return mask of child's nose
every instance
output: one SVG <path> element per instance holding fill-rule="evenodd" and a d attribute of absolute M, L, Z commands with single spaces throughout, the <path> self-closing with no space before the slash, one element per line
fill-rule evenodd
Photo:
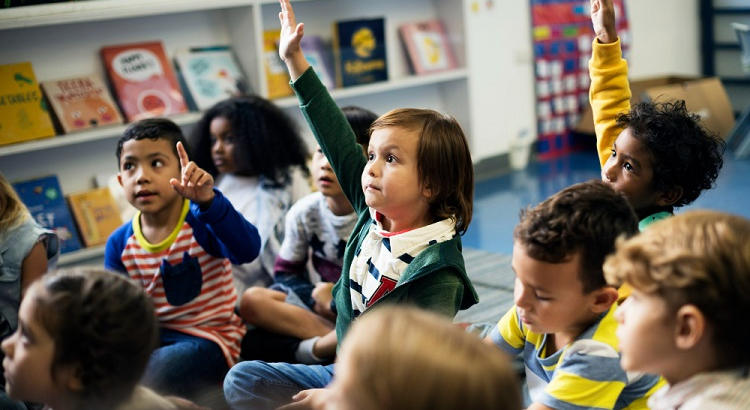
<path fill-rule="evenodd" d="M 614 182 L 616 179 L 616 164 L 610 162 L 612 161 L 610 159 L 605 165 L 603 169 L 602 174 L 604 182 Z"/>
<path fill-rule="evenodd" d="M 3 340 L 1 345 L 0 347 L 5 356 L 12 358 L 13 352 L 13 341 L 17 332 L 15 332 L 12 334 L 4 340 Z"/>

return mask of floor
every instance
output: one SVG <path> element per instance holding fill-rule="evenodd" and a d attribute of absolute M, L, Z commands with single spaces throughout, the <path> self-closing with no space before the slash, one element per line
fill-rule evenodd
<path fill-rule="evenodd" d="M 465 247 L 508 255 L 512 252 L 512 232 L 518 220 L 519 212 L 522 207 L 536 204 L 566 186 L 593 178 L 600 178 L 600 170 L 596 156 L 592 153 L 576 153 L 562 158 L 540 162 L 532 162 L 525 170 L 512 172 L 476 183 L 473 219 L 462 241 Z M 714 209 L 741 215 L 750 219 L 750 159 L 735 160 L 730 153 L 725 156 L 725 162 L 714 188 L 703 192 L 695 202 L 677 210 L 678 213 L 687 209 Z"/>

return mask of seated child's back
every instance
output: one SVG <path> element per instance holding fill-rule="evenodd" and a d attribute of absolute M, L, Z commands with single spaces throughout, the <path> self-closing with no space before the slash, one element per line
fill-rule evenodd
<path fill-rule="evenodd" d="M 613 250 L 616 238 L 621 235 L 631 235 L 637 232 L 637 218 L 625 198 L 600 181 L 589 181 L 566 188 L 531 209 L 522 212 L 521 220 L 515 229 L 512 266 L 516 274 L 514 305 L 502 318 L 487 338 L 509 354 L 522 355 L 526 368 L 526 378 L 533 406 L 545 406 L 551 408 L 640 408 L 659 381 L 658 376 L 627 374 L 620 366 L 614 314 L 618 290 L 607 285 L 602 272 L 603 259 Z"/>

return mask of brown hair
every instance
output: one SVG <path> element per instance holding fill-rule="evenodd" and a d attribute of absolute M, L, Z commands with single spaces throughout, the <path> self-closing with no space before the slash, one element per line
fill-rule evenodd
<path fill-rule="evenodd" d="M 72 393 L 77 395 L 81 401 L 91 406 L 104 408 L 122 401 L 129 397 L 141 377 L 151 353 L 157 343 L 158 329 L 152 302 L 142 289 L 125 276 L 95 268 L 76 268 L 47 274 L 32 285 L 38 290 L 34 293 L 37 306 L 36 317 L 55 342 L 55 350 L 51 370 L 53 377 L 61 367 L 72 366 L 83 387 L 81 391 Z"/>
<path fill-rule="evenodd" d="M 3 233 L 29 217 L 29 213 L 26 207 L 22 202 L 15 191 L 12 186 L 7 180 L 1 172 L 0 175 L 0 239 Z"/>
<path fill-rule="evenodd" d="M 351 407 L 366 410 L 384 409 L 399 410 L 429 409 L 433 410 L 465 408 L 470 409 L 509 409 L 516 410 L 521 408 L 520 389 L 508 359 L 504 354 L 453 324 L 444 317 L 411 307 L 397 306 L 385 306 L 368 312 L 353 324 L 352 328 L 343 342 L 337 365 L 337 377 L 347 375 L 351 378 L 342 380 L 346 403 L 357 404 Z"/>
<path fill-rule="evenodd" d="M 744 347 L 750 336 L 750 321 L 747 316 L 750 311 L 750 220 L 741 217 L 713 211 L 690 211 L 653 224 L 641 234 L 627 241 L 618 240 L 616 254 L 607 258 L 604 269 L 607 280 L 615 285 L 625 281 L 637 290 L 663 298 L 673 313 L 686 303 L 696 306 L 706 317 L 712 328 L 712 341 L 721 367 L 730 367 L 750 364 L 750 352 Z"/>
<path fill-rule="evenodd" d="M 569 260 L 576 251 L 581 253 L 581 270 L 579 276 L 585 293 L 598 289 L 606 285 L 602 268 L 605 257 L 614 250 L 615 241 L 620 235 L 630 236 L 638 232 L 638 220 L 632 208 L 623 195 L 615 191 L 600 180 L 592 180 L 573 185 L 558 192 L 533 208 L 522 210 L 519 223 L 514 230 L 514 240 L 523 246 L 528 255 L 535 259 L 551 263 L 559 263 Z"/>
<path fill-rule="evenodd" d="M 452 117 L 432 110 L 407 108 L 392 110 L 378 118 L 371 126 L 370 131 L 390 127 L 400 127 L 410 131 L 417 131 L 419 139 L 417 158 L 418 176 L 423 186 L 431 189 L 430 212 L 435 221 L 450 218 L 455 220 L 457 233 L 462 234 L 466 232 L 472 217 L 474 178 L 473 166 L 467 140 L 459 123 Z"/>

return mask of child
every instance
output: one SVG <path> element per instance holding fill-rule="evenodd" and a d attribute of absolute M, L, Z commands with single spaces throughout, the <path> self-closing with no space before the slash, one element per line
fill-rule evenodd
<path fill-rule="evenodd" d="M 330 333 L 311 344 L 309 353 L 314 359 L 333 356 L 337 340 L 342 340 L 352 321 L 372 305 L 397 303 L 412 304 L 453 317 L 455 313 L 476 303 L 477 296 L 465 272 L 459 235 L 465 232 L 471 219 L 473 184 L 473 169 L 467 142 L 461 128 L 454 119 L 430 110 L 408 109 L 393 110 L 377 119 L 372 126 L 366 159 L 346 119 L 307 62 L 299 46 L 302 35 L 302 25 L 297 26 L 289 0 L 282 0 L 280 54 L 288 68 L 303 111 L 323 152 L 329 160 L 343 190 L 359 217 L 346 248 L 341 276 L 333 291 L 337 313 L 335 333 Z M 233 408 L 263 408 L 289 401 L 292 395 L 302 389 L 325 387 L 332 379 L 332 366 L 310 366 L 281 363 L 243 362 L 231 369 L 224 382 L 225 397 Z"/>
<path fill-rule="evenodd" d="M 331 309 L 331 287 L 340 277 L 344 248 L 358 217 L 343 192 L 326 158 L 318 146 L 312 157 L 312 170 L 313 180 L 318 190 L 295 203 L 287 214 L 284 238 L 274 269 L 274 283 L 271 288 L 251 287 L 241 296 L 240 315 L 245 321 L 255 326 L 243 340 L 242 353 L 243 359 L 256 359 L 291 362 L 302 360 L 294 355 L 300 340 L 322 336 L 332 331 L 335 314 Z M 348 106 L 342 109 L 355 132 L 358 143 L 366 148 L 369 138 L 369 127 L 377 117 L 374 113 L 359 107 Z M 313 263 L 307 265 L 309 252 Z"/>
<path fill-rule="evenodd" d="M 1 344 L 6 357 L 3 362 L 8 393 L 12 398 L 42 403 L 53 409 L 172 409 L 176 407 L 145 388 L 136 388 L 157 338 L 157 328 L 153 307 L 149 299 L 137 285 L 122 276 L 96 269 L 82 269 L 49 273 L 30 286 L 21 304 L 18 329 Z"/>
<path fill-rule="evenodd" d="M 160 392 L 188 396 L 196 393 L 199 388 L 220 382 L 228 368 L 238 359 L 240 342 L 245 332 L 241 319 L 234 312 L 237 297 L 232 281 L 231 264 L 251 262 L 258 254 L 260 242 L 256 228 L 240 215 L 213 185 L 213 177 L 188 159 L 180 127 L 166 119 L 146 119 L 130 125 L 118 142 L 117 155 L 119 168 L 118 179 L 130 203 L 139 210 L 133 219 L 113 232 L 106 245 L 105 266 L 109 269 L 126 274 L 141 285 L 154 302 L 160 328 L 160 347 L 155 350 L 145 372 L 144 383 Z"/>
<path fill-rule="evenodd" d="M 615 27 L 615 18 L 612 0 L 591 0 L 591 16 L 596 37 L 593 42 L 592 58 L 589 66 L 591 78 L 590 97 L 597 138 L 597 148 L 602 169 L 602 180 L 627 197 L 639 217 L 641 231 L 652 222 L 671 216 L 675 207 L 687 205 L 696 199 L 702 190 L 711 188 L 722 166 L 723 142 L 708 133 L 699 123 L 699 117 L 688 112 L 683 101 L 660 103 L 642 103 L 630 108 L 630 91 L 627 78 L 627 62 L 623 59 Z"/>
<path fill-rule="evenodd" d="M 641 234 L 629 240 L 618 242 L 616 253 L 608 258 L 604 266 L 605 275 L 610 283 L 628 283 L 633 292 L 614 316 L 619 323 L 617 334 L 622 352 L 621 362 L 624 369 L 631 371 L 660 373 L 670 385 L 652 396 L 647 403 L 651 409 L 746 409 L 750 407 L 750 354 L 746 347 L 750 332 L 750 221 L 740 217 L 712 211 L 691 211 L 657 223 Z"/>
<path fill-rule="evenodd" d="M 460 329 L 443 317 L 414 308 L 389 306 L 373 310 L 355 323 L 342 344 L 337 361 L 337 373 L 323 407 L 311 402 L 313 408 L 334 408 L 344 410 L 372 410 L 383 409 L 398 410 L 441 409 L 450 410 L 463 408 L 476 409 L 517 410 L 521 408 L 520 392 L 516 378 L 506 357 Z M 307 394 L 303 392 L 297 396 L 301 401 Z"/>
<path fill-rule="evenodd" d="M 11 185 L 0 172 L 0 340 L 4 339 L 17 330 L 18 312 L 21 300 L 29 284 L 46 272 L 50 261 L 54 262 L 59 252 L 58 237 L 51 231 L 43 228 L 35 222 Z M 4 403 L 4 393 L 0 390 L 0 404 Z M 0 384 L 5 385 L 3 376 L 0 376 Z M 3 356 L 0 352 L 0 361 Z"/>
<path fill-rule="evenodd" d="M 532 402 L 530 409 L 561 408 L 640 408 L 659 382 L 658 376 L 626 374 L 620 366 L 613 314 L 616 306 L 617 290 L 606 284 L 602 271 L 605 256 L 613 250 L 616 238 L 621 235 L 629 236 L 637 232 L 637 219 L 631 207 L 623 196 L 600 181 L 593 180 L 566 188 L 529 210 L 522 212 L 520 223 L 515 227 L 512 266 L 515 273 L 514 305 L 501 319 L 486 339 L 510 354 L 521 355 L 526 367 L 526 381 Z"/>
<path fill-rule="evenodd" d="M 216 178 L 216 186 L 245 218 L 257 227 L 261 240 L 260 256 L 250 264 L 234 266 L 235 284 L 239 295 L 247 288 L 254 285 L 267 286 L 271 281 L 274 264 L 283 236 L 285 215 L 292 204 L 310 192 L 306 177 L 308 170 L 306 165 L 308 152 L 291 118 L 271 102 L 259 96 L 246 96 L 227 99 L 211 107 L 194 127 L 190 142 L 194 150 L 196 164 Z"/>

